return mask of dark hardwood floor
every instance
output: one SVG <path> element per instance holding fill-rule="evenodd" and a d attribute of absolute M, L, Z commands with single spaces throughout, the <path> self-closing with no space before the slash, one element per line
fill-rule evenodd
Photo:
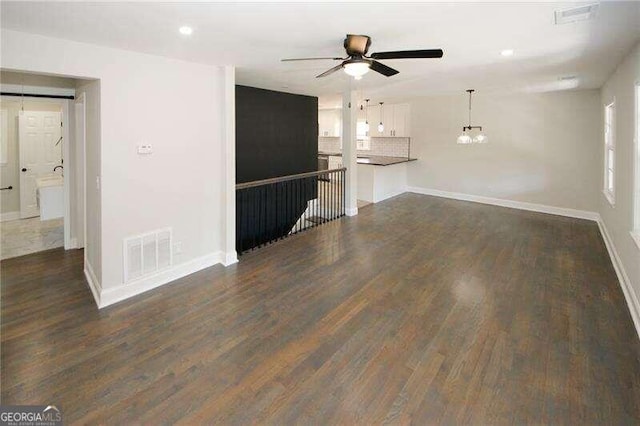
<path fill-rule="evenodd" d="M 82 253 L 54 250 L 2 262 L 1 396 L 3 404 L 54 404 L 61 408 L 68 423 L 299 424 L 410 423 L 421 424 L 640 424 L 640 344 L 596 223 L 585 221 L 411 194 L 405 194 L 361 210 L 361 215 L 330 223 L 243 256 L 237 266 L 211 268 L 98 312 L 82 275 Z"/>

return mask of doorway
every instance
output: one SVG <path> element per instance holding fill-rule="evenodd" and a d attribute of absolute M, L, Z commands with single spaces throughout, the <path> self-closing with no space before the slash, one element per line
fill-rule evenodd
<path fill-rule="evenodd" d="M 84 174 L 85 156 L 84 95 L 75 100 L 75 91 L 79 81 L 71 78 L 55 77 L 2 71 L 2 95 L 0 99 L 0 110 L 2 114 L 2 133 L 0 140 L 0 260 L 57 248 L 71 249 L 85 247 L 85 178 Z"/>
<path fill-rule="evenodd" d="M 63 125 L 65 120 L 63 113 L 65 101 L 49 99 L 29 99 L 3 96 L 0 102 L 3 118 L 6 117 L 6 125 L 3 129 L 1 142 L 4 154 L 0 167 L 2 186 L 0 233 L 0 259 L 5 259 L 63 246 L 65 245 L 64 184 L 64 155 L 63 148 L 64 136 Z"/>

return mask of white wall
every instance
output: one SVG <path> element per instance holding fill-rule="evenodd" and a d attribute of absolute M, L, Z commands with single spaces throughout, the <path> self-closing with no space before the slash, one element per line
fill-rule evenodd
<path fill-rule="evenodd" d="M 598 190 L 598 209 L 625 272 L 623 277 L 629 290 L 629 297 L 633 300 L 631 306 L 635 305 L 635 314 L 636 326 L 640 334 L 640 305 L 637 300 L 640 295 L 640 250 L 633 241 L 630 232 L 633 228 L 634 154 L 635 108 L 634 85 L 640 82 L 640 45 L 639 43 L 620 65 L 602 88 L 602 100 L 599 106 L 599 121 L 603 122 L 604 106 L 615 98 L 616 168 L 616 199 L 615 207 L 611 206 L 602 193 L 604 163 L 603 165 L 604 146 L 603 133 L 599 135 L 598 169 L 599 173 Z"/>
<path fill-rule="evenodd" d="M 100 248 L 101 265 L 96 272 L 102 306 L 220 261 L 222 254 L 221 234 L 223 215 L 223 108 L 224 69 L 216 67 L 12 31 L 2 30 L 2 67 L 9 69 L 76 77 L 99 79 L 99 135 L 100 188 L 95 190 L 101 204 L 96 206 L 101 225 Z M 138 286 L 123 285 L 123 264 L 122 241 L 126 237 L 164 227 L 173 227 L 174 242 L 181 242 L 183 252 L 174 257 L 174 271 L 147 281 Z M 136 155 L 136 146 L 143 143 L 153 143 L 154 153 L 149 156 Z M 94 180 L 87 185 L 97 185 Z"/>
<path fill-rule="evenodd" d="M 411 156 L 420 160 L 408 164 L 408 186 L 415 187 L 595 212 L 597 208 L 597 183 L 600 176 L 600 97 L 598 90 L 529 94 L 474 94 L 472 124 L 483 126 L 491 142 L 486 145 L 456 145 L 456 139 L 468 121 L 468 98 L 465 92 L 452 96 L 438 96 L 411 100 Z"/>

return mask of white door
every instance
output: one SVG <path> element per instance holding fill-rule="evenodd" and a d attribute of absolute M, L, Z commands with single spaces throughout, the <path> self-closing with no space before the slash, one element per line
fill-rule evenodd
<path fill-rule="evenodd" d="M 41 176 L 53 173 L 54 166 L 61 165 L 62 155 L 62 142 L 58 143 L 61 137 L 61 112 L 32 111 L 20 111 L 19 116 L 19 140 L 20 176 L 20 218 L 34 217 L 39 215 L 36 196 L 36 179 Z"/>
<path fill-rule="evenodd" d="M 384 127 L 383 135 L 388 137 L 395 136 L 394 109 L 396 105 L 390 104 L 385 104 L 382 109 L 382 116 Z"/>

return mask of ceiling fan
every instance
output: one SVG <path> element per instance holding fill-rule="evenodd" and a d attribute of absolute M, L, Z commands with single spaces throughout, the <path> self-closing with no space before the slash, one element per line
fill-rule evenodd
<path fill-rule="evenodd" d="M 394 59 L 437 58 L 443 57 L 442 49 L 415 50 L 399 51 L 377 52 L 367 56 L 368 50 L 371 44 L 371 37 L 364 35 L 358 35 L 348 34 L 344 40 L 344 47 L 348 56 L 344 58 L 335 57 L 282 59 L 283 62 L 294 61 L 319 60 L 337 60 L 342 61 L 340 64 L 328 70 L 317 76 L 319 78 L 327 76 L 341 69 L 358 80 L 371 69 L 374 71 L 389 77 L 399 73 L 400 72 L 381 63 L 377 60 Z"/>

